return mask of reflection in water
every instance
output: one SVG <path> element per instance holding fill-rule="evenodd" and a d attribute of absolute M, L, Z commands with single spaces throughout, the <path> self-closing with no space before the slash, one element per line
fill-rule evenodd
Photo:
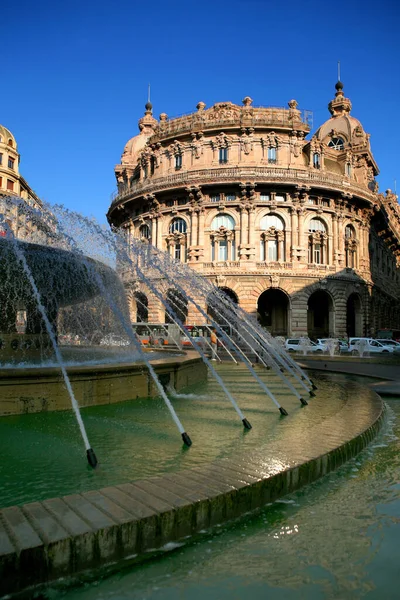
<path fill-rule="evenodd" d="M 215 528 L 172 552 L 167 552 L 146 564 L 132 566 L 104 580 L 64 592 L 57 590 L 58 596 L 69 600 L 121 599 L 184 600 L 240 600 L 244 598 L 269 599 L 391 599 L 399 598 L 398 543 L 400 532 L 400 399 L 389 400 L 389 421 L 375 442 L 359 456 L 335 473 L 265 508 L 256 515 L 245 517 L 235 523 Z"/>

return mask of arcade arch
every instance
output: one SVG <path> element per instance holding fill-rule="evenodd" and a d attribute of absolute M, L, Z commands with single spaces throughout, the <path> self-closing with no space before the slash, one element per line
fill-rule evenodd
<path fill-rule="evenodd" d="M 333 300 L 329 293 L 324 290 L 318 290 L 311 294 L 308 300 L 307 313 L 307 326 L 308 336 L 312 339 L 329 337 L 334 335 L 335 327 L 334 319 L 335 317 L 335 310 Z"/>
<path fill-rule="evenodd" d="M 257 309 L 259 322 L 264 327 L 273 335 L 285 336 L 289 335 L 288 329 L 289 317 L 289 299 L 286 293 L 280 289 L 274 288 L 270 288 L 262 293 L 258 298 Z"/>

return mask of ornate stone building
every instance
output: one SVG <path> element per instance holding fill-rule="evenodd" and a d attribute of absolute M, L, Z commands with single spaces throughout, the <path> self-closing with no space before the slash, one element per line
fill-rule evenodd
<path fill-rule="evenodd" d="M 29 239 L 29 241 L 42 242 L 46 240 L 46 231 L 49 229 L 43 219 L 27 219 L 25 211 L 15 203 L 6 201 L 7 198 L 22 198 L 29 207 L 40 210 L 42 207 L 42 202 L 19 172 L 20 155 L 17 149 L 17 143 L 12 133 L 5 126 L 0 125 L 0 214 L 4 215 L 7 223 L 12 230 L 15 236 L 21 239 Z M 4 233 L 0 227 L 0 235 Z"/>
<path fill-rule="evenodd" d="M 252 107 L 252 98 L 244 97 L 243 106 L 221 101 L 208 109 L 202 101 L 197 104 L 197 112 L 173 119 L 162 113 L 158 121 L 153 117 L 151 104 L 147 103 L 144 117 L 139 120 L 140 134 L 129 141 L 115 170 L 118 188 L 107 214 L 110 223 L 126 229 L 127 233 L 168 252 L 177 260 L 187 262 L 198 273 L 214 282 L 275 335 L 299 335 L 322 336 L 371 335 L 383 327 L 400 328 L 399 298 L 400 294 L 400 212 L 397 197 L 388 190 L 385 195 L 379 194 L 376 179 L 378 168 L 371 151 L 370 138 L 359 121 L 351 115 L 351 101 L 344 96 L 342 82 L 337 82 L 335 98 L 328 105 L 331 116 L 310 138 L 309 112 L 299 110 L 295 100 L 289 101 L 288 108 Z M 142 287 L 138 290 L 127 280 L 133 322 L 136 318 L 165 322 L 164 308 Z M 199 320 L 189 309 L 188 324 Z"/>

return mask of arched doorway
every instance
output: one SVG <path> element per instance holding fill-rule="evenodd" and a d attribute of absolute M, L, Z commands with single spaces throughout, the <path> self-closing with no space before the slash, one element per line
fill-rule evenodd
<path fill-rule="evenodd" d="M 185 325 L 188 313 L 188 301 L 185 295 L 181 292 L 177 290 L 170 288 L 167 292 L 166 301 L 170 306 L 175 316 Z M 170 313 L 169 309 L 166 309 L 165 314 L 165 323 L 174 323 L 173 317 Z"/>
<path fill-rule="evenodd" d="M 358 337 L 363 335 L 362 311 L 362 307 L 361 300 L 359 295 L 355 293 L 352 293 L 347 300 L 346 311 L 346 332 L 348 337 Z"/>
<path fill-rule="evenodd" d="M 212 320 L 221 325 L 227 325 L 226 319 L 221 313 L 222 307 L 218 306 L 218 301 L 216 297 L 215 293 L 211 293 L 207 299 L 207 313 Z M 220 287 L 219 290 L 223 292 L 226 297 L 235 304 L 239 304 L 238 297 L 235 292 L 231 289 L 227 287 Z"/>
<path fill-rule="evenodd" d="M 263 292 L 259 297 L 257 307 L 259 322 L 264 327 L 274 336 L 288 336 L 288 319 L 289 299 L 285 292 L 279 289 L 272 289 L 272 288 Z"/>
<path fill-rule="evenodd" d="M 148 300 L 145 294 L 139 292 L 135 292 L 134 297 L 136 301 L 136 322 L 148 322 Z"/>
<path fill-rule="evenodd" d="M 310 295 L 308 302 L 307 321 L 308 336 L 312 339 L 328 337 L 334 335 L 334 308 L 331 296 L 325 290 L 319 290 Z"/>

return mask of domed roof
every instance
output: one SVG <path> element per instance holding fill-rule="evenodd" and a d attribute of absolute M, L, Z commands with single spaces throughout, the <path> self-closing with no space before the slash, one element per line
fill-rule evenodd
<path fill-rule="evenodd" d="M 365 132 L 359 120 L 350 115 L 352 105 L 350 100 L 343 95 L 343 83 L 339 81 L 335 85 L 336 91 L 335 98 L 329 103 L 328 107 L 332 117 L 319 127 L 315 134 L 316 139 L 323 141 L 330 135 L 337 137 L 343 136 L 345 142 L 350 143 L 364 143 L 369 145 L 369 137 Z"/>
<path fill-rule="evenodd" d="M 333 129 L 335 131 L 335 135 L 343 134 L 346 140 L 350 142 L 353 138 L 353 134 L 365 134 L 362 126 L 359 120 L 348 114 L 346 113 L 340 115 L 336 115 L 327 120 L 324 124 L 320 126 L 314 135 L 320 140 L 325 139 Z"/>
<path fill-rule="evenodd" d="M 121 163 L 136 166 L 139 155 L 144 148 L 149 138 L 153 135 L 155 126 L 159 123 L 157 121 L 152 115 L 152 104 L 148 101 L 145 106 L 146 110 L 143 118 L 139 119 L 138 126 L 140 130 L 140 133 L 129 140 L 125 146 L 121 159 Z"/>
<path fill-rule="evenodd" d="M 17 144 L 14 136 L 13 135 L 7 128 L 0 124 L 0 143 L 7 145 L 9 144 L 9 140 L 12 140 L 12 146 L 15 150 L 17 148 Z"/>
<path fill-rule="evenodd" d="M 121 164 L 130 164 L 136 166 L 138 157 L 140 153 L 144 148 L 148 140 L 151 136 L 153 132 L 151 131 L 142 130 L 139 134 L 130 139 L 125 145 L 123 153 L 121 157 Z"/>

